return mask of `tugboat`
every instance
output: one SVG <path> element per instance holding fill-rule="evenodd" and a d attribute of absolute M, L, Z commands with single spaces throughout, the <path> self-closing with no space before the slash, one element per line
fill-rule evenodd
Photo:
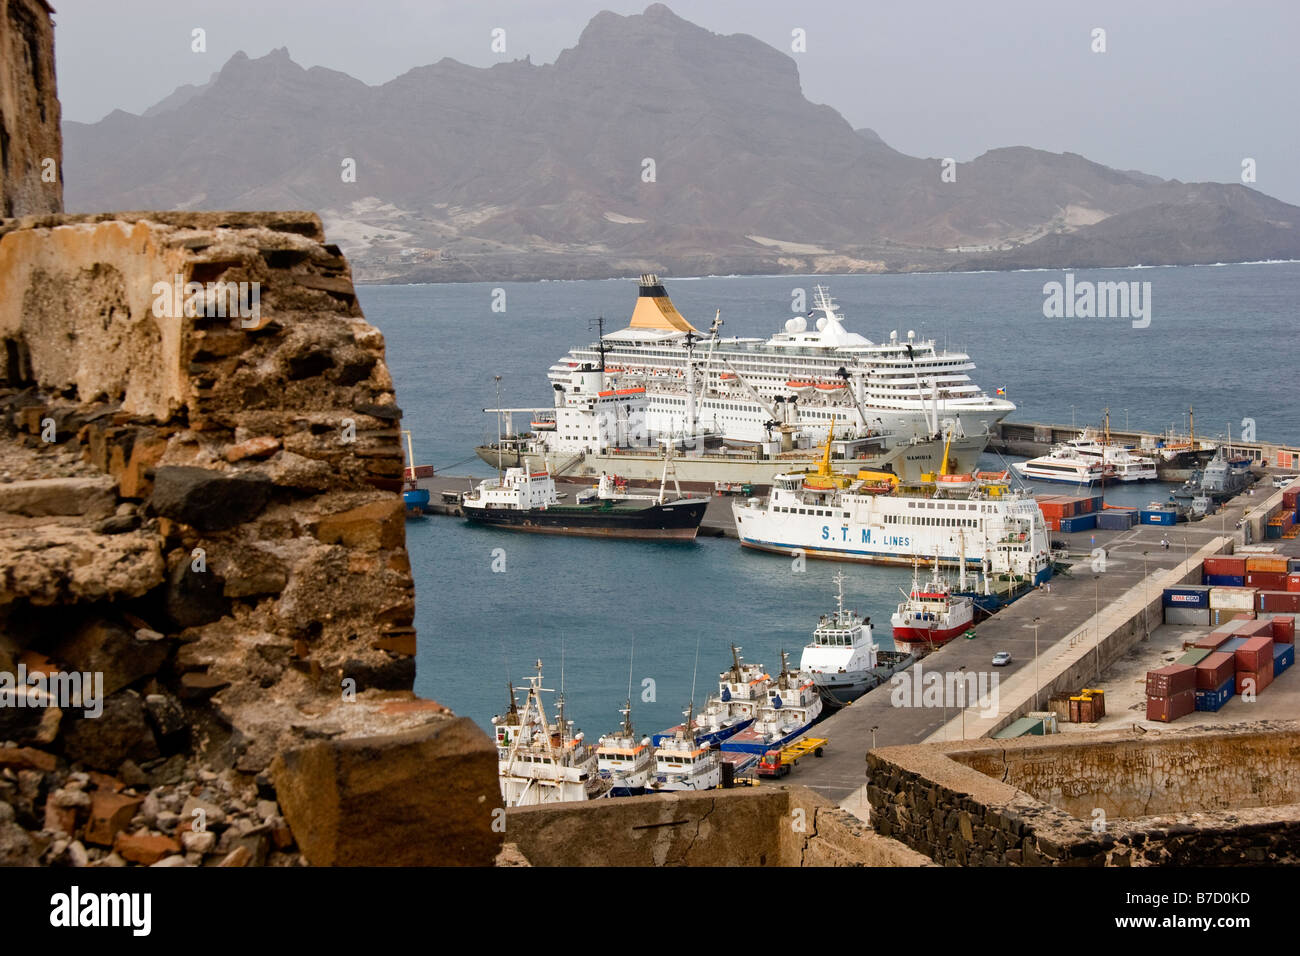
<path fill-rule="evenodd" d="M 631 704 L 630 697 L 620 712 L 624 719 L 618 732 L 600 738 L 596 752 L 598 774 L 609 787 L 610 796 L 615 797 L 639 795 L 645 792 L 646 785 L 654 769 L 654 750 L 649 738 L 637 738 L 630 718 Z"/>
<path fill-rule="evenodd" d="M 941 576 L 937 557 L 931 581 L 922 586 L 919 581 L 917 563 L 913 567 L 913 579 L 910 592 L 891 618 L 894 642 L 901 647 L 934 649 L 969 629 L 974 619 L 975 605 L 970 597 L 953 593 L 946 579 Z"/>
<path fill-rule="evenodd" d="M 799 668 L 801 672 L 810 674 L 819 688 L 833 698 L 831 704 L 851 702 L 886 680 L 895 672 L 913 662 L 914 657 L 906 653 L 882 652 L 874 641 L 870 618 L 843 609 L 843 573 L 838 571 L 833 579 L 838 587 L 836 612 L 829 616 L 823 615 L 813 634 L 812 641 L 804 646 Z"/>
<path fill-rule="evenodd" d="M 565 717 L 563 693 L 557 696 L 558 715 L 554 725 L 548 721 L 541 702 L 542 662 L 537 660 L 537 675 L 527 678 L 530 684 L 522 711 L 516 703 L 514 688 L 510 685 L 510 705 L 506 714 L 492 718 L 497 747 L 500 785 L 503 799 L 507 807 L 536 805 L 593 799 L 607 794 L 607 785 L 598 774 L 596 752 Z"/>
<path fill-rule="evenodd" d="M 823 699 L 812 676 L 799 671 L 790 672 L 786 654 L 782 651 L 782 671 L 776 682 L 769 686 L 766 701 L 752 725 L 723 742 L 720 748 L 725 752 L 740 752 L 762 756 L 769 749 L 782 747 L 809 729 L 823 715 Z"/>
<path fill-rule="evenodd" d="M 536 472 L 523 468 L 508 468 L 503 477 L 484 481 L 462 499 L 463 514 L 471 522 L 512 530 L 536 533 L 658 540 L 694 540 L 710 499 L 680 497 L 666 501 L 662 484 L 658 496 L 626 494 L 611 476 L 603 474 L 593 496 L 581 496 L 574 504 L 562 503 L 549 470 Z"/>

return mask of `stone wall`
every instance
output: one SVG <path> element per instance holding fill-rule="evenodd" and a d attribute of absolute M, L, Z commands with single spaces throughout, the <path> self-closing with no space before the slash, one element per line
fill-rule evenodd
<path fill-rule="evenodd" d="M 603 800 L 592 804 L 565 804 L 507 810 L 505 837 L 534 866 L 906 866 L 929 865 L 928 860 L 898 843 L 870 832 L 853 817 L 805 788 L 764 784 L 760 787 Z"/>
<path fill-rule="evenodd" d="M 61 112 L 56 89 L 51 8 L 42 0 L 0 0 L 0 218 L 63 211 L 61 131 Z"/>
<path fill-rule="evenodd" d="M 1258 722 L 1211 729 L 1192 727 L 1138 735 L 1118 733 L 1079 735 L 882 748 L 867 754 L 872 825 L 878 833 L 895 838 L 939 863 L 965 865 L 1300 865 L 1300 813 L 1293 756 L 1300 742 L 1300 723 Z M 1233 753 L 1232 766 L 1223 764 L 1223 753 Z"/>
<path fill-rule="evenodd" d="M 324 240 L 318 217 L 304 213 L 127 213 L 36 218 L 0 222 L 0 495 L 0 670 L 102 674 L 103 715 L 50 707 L 0 707 L 0 798 L 31 843 L 10 839 L 14 860 L 142 862 L 156 851 L 194 864 L 230 856 L 250 832 L 247 861 L 294 862 L 300 849 L 311 862 L 491 862 L 501 841 L 490 829 L 491 809 L 500 806 L 494 748 L 479 728 L 414 695 L 414 586 L 404 540 L 399 419 L 381 334 L 361 316 L 345 258 Z M 202 799 L 224 826 L 213 843 L 188 833 L 191 799 Z M 136 834 L 154 849 L 132 849 Z"/>

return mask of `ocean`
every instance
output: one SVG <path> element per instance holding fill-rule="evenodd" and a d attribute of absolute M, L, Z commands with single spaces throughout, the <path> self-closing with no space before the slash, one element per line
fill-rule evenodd
<path fill-rule="evenodd" d="M 846 603 L 872 618 L 878 643 L 890 649 L 888 619 L 910 581 L 911 570 L 811 561 L 798 573 L 788 558 L 743 551 L 734 539 L 703 539 L 691 544 L 592 541 L 524 535 L 471 527 L 456 519 L 430 518 L 406 525 L 417 594 L 417 691 L 490 729 L 490 718 L 507 707 L 507 682 L 519 689 L 541 659 L 547 688 L 565 692 L 566 711 L 591 740 L 616 727 L 630 686 L 633 722 L 643 734 L 676 724 L 692 696 L 700 704 L 730 660 L 729 643 L 743 647 L 742 656 L 776 671 L 783 648 L 795 664 L 820 615 L 834 609 L 834 572 L 844 570 Z M 1300 403 L 1294 378 L 1300 263 L 1075 271 L 1075 282 L 1149 282 L 1150 323 L 1139 329 L 1127 318 L 1046 318 L 1044 283 L 1065 281 L 1062 271 L 868 276 L 718 277 L 664 280 L 676 306 L 697 327 L 706 328 L 720 309 L 724 335 L 768 336 L 777 331 L 819 282 L 828 286 L 851 330 L 878 341 L 911 331 L 972 355 L 975 381 L 991 393 L 1001 387 L 1018 408 L 1008 420 L 1100 425 L 1105 407 L 1115 428 L 1186 431 L 1188 406 L 1193 406 L 1197 434 L 1239 436 L 1252 427 L 1259 439 L 1300 443 Z M 455 474 L 488 476 L 493 471 L 474 457 L 474 446 L 497 436 L 497 418 L 481 410 L 501 404 L 510 408 L 552 405 L 547 369 L 571 347 L 596 340 L 595 319 L 604 316 L 607 332 L 624 326 L 635 304 L 636 279 L 357 287 L 366 318 L 383 332 L 405 428 L 413 430 L 416 459 Z M 1108 502 L 1137 505 L 1168 496 L 1168 486 L 1107 488 Z M 1042 493 L 1067 493 L 1068 486 L 1032 484 Z"/>

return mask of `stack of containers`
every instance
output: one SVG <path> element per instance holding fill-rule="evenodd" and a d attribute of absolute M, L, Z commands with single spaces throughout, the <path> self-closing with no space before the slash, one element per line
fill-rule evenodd
<path fill-rule="evenodd" d="M 1295 644 L 1295 616 L 1277 615 L 1269 621 L 1272 631 L 1271 636 L 1276 644 Z"/>
<path fill-rule="evenodd" d="M 1216 627 L 1240 616 L 1251 618 L 1255 617 L 1255 589 L 1240 587 L 1212 587 L 1209 593 L 1210 623 Z"/>
<path fill-rule="evenodd" d="M 1123 509 L 1113 508 L 1103 510 L 1096 513 L 1096 525 L 1099 530 L 1129 530 L 1137 521 L 1137 512 L 1133 509 Z"/>
<path fill-rule="evenodd" d="M 1285 591 L 1287 586 L 1287 559 L 1283 556 L 1261 556 L 1247 557 L 1246 562 L 1245 586 L 1268 591 Z"/>
<path fill-rule="evenodd" d="M 1235 693 L 1235 654 L 1217 651 L 1210 652 L 1196 665 L 1196 681 L 1195 710 L 1217 712 Z"/>
<path fill-rule="evenodd" d="M 1238 695 L 1248 690 L 1258 694 L 1269 686 L 1273 678 L 1273 642 L 1271 637 L 1261 636 L 1246 637 L 1242 644 L 1235 649 L 1236 661 L 1236 687 Z"/>
<path fill-rule="evenodd" d="M 1256 593 L 1256 614 L 1293 614 L 1300 613 L 1300 591 L 1287 591 L 1269 590 Z"/>
<path fill-rule="evenodd" d="M 1164 610 L 1164 623 L 1197 626 L 1210 626 L 1210 608 L 1209 599 L 1211 588 L 1203 585 L 1199 586 L 1191 585 L 1164 589 L 1162 602 Z"/>
<path fill-rule="evenodd" d="M 1147 719 L 1168 722 L 1175 720 L 1192 712 L 1195 708 L 1196 668 L 1179 664 L 1174 664 L 1146 673 L 1146 691 L 1147 695 L 1146 712 Z"/>
<path fill-rule="evenodd" d="M 1291 487 L 1284 490 L 1282 498 L 1282 506 L 1283 510 L 1292 512 L 1294 514 L 1300 505 L 1300 488 Z"/>
<path fill-rule="evenodd" d="M 1040 496 L 1036 500 L 1050 530 L 1067 532 L 1089 530 L 1098 527 L 1096 513 L 1102 510 L 1103 499 L 1101 495 L 1079 496 Z"/>
<path fill-rule="evenodd" d="M 1203 583 L 1212 586 L 1234 586 L 1239 587 L 1245 585 L 1246 565 L 1246 558 L 1229 556 L 1215 556 L 1205 558 L 1203 562 Z"/>
<path fill-rule="evenodd" d="M 1294 526 L 1295 510 L 1283 510 L 1268 520 L 1265 530 L 1266 539 L 1290 537 L 1295 536 L 1288 533 Z"/>

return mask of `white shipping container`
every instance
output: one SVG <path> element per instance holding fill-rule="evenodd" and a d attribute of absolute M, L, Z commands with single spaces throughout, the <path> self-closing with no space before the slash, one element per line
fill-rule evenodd
<path fill-rule="evenodd" d="M 1256 589 L 1250 588 L 1215 587 L 1210 590 L 1209 605 L 1211 609 L 1254 611 Z"/>
<path fill-rule="evenodd" d="M 1210 626 L 1211 608 L 1165 607 L 1164 612 L 1164 623 L 1178 625 L 1203 626 Z"/>

